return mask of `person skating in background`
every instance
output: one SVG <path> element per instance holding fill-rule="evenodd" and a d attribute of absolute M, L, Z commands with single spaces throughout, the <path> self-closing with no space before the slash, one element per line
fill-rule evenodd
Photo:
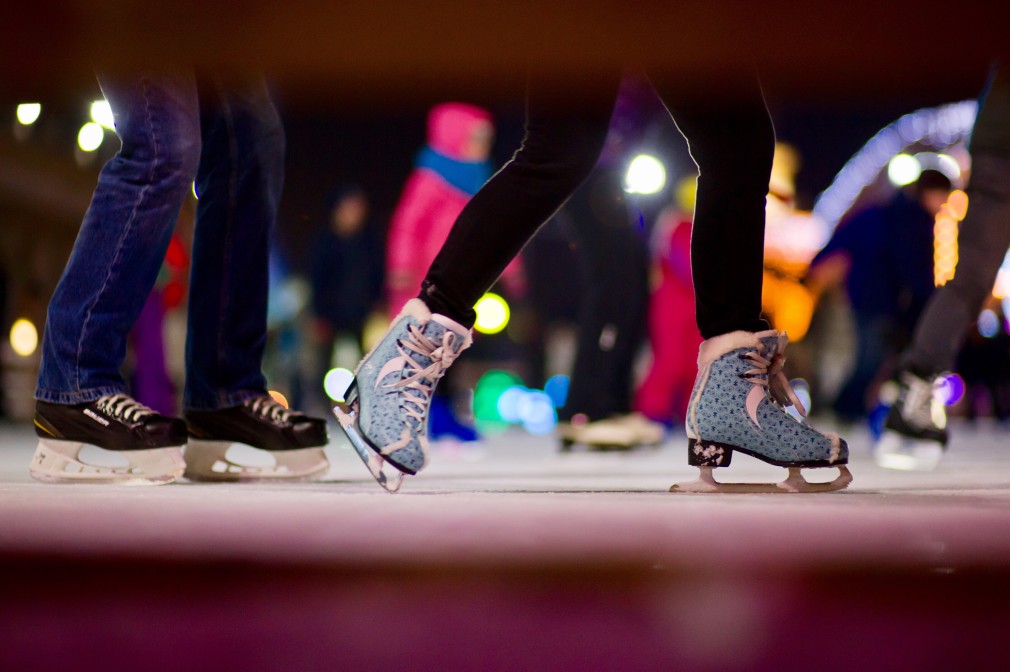
<path fill-rule="evenodd" d="M 695 355 L 702 342 L 695 320 L 695 299 L 691 274 L 690 244 L 695 195 L 695 181 L 694 177 L 682 179 L 677 188 L 677 203 L 665 209 L 658 218 L 652 236 L 652 293 L 649 304 L 648 328 L 651 351 L 650 367 L 635 396 L 635 408 L 648 419 L 665 424 L 686 422 L 690 396 L 697 374 L 697 359 Z"/>
<path fill-rule="evenodd" d="M 664 439 L 664 427 L 634 410 L 635 360 L 645 339 L 649 300 L 649 261 L 644 223 L 630 211 L 624 183 L 627 161 L 640 147 L 658 102 L 648 80 L 638 74 L 625 74 L 615 104 L 603 150 L 593 172 L 575 191 L 563 209 L 574 233 L 573 240 L 581 271 L 582 296 L 578 322 L 576 351 L 566 403 L 559 410 L 558 432 L 563 450 L 579 443 L 593 449 L 625 449 L 658 445 Z"/>
<path fill-rule="evenodd" d="M 386 274 L 386 295 L 390 318 L 394 319 L 406 303 L 416 295 L 417 289 L 460 213 L 469 200 L 492 175 L 490 156 L 495 129 L 490 113 L 482 108 L 461 102 L 448 102 L 434 106 L 427 116 L 427 144 L 419 152 L 392 217 L 387 237 Z M 455 410 L 450 380 L 435 399 L 429 431 L 432 437 L 449 436 L 462 440 L 475 440 L 478 434 L 464 418 L 458 418 Z M 515 261 L 507 270 L 504 281 L 515 286 L 521 284 L 521 266 Z"/>
<path fill-rule="evenodd" d="M 844 283 L 853 315 L 856 337 L 855 363 L 832 406 L 840 421 L 852 423 L 865 420 L 870 407 L 871 388 L 887 358 L 894 354 L 904 332 L 909 333 L 934 288 L 933 259 L 933 232 L 935 215 L 950 193 L 951 181 L 937 170 L 924 170 L 916 183 L 896 193 L 888 203 L 868 207 L 840 225 L 825 246 L 812 261 L 806 280 L 815 297 L 834 286 Z"/>
<path fill-rule="evenodd" d="M 765 203 L 774 146 L 774 131 L 756 78 L 748 75 L 741 80 L 719 79 L 719 87 L 692 96 L 664 81 L 658 92 L 687 138 L 699 170 L 698 197 L 692 243 L 692 261 L 699 329 L 705 340 L 699 349 L 699 374 L 688 410 L 688 462 L 702 470 L 700 482 L 673 487 L 677 490 L 827 491 L 846 487 L 851 479 L 847 470 L 848 448 L 838 436 L 824 434 L 792 418 L 783 408 L 797 402 L 781 373 L 786 339 L 761 320 L 761 286 Z M 428 463 L 426 429 L 432 392 L 445 371 L 472 342 L 470 329 L 476 318 L 472 307 L 529 240 L 591 172 L 603 146 L 620 81 L 620 71 L 616 68 L 612 79 L 597 78 L 594 90 L 581 91 L 577 99 L 559 100 L 557 82 L 533 79 L 528 87 L 526 136 L 513 158 L 467 203 L 423 281 L 417 298 L 409 300 L 375 350 L 363 360 L 336 413 L 344 431 L 376 480 L 391 492 L 399 488 L 404 474 L 415 474 Z M 741 487 L 719 484 L 712 479 L 713 468 L 727 466 L 736 450 L 748 453 L 766 462 L 790 468 L 790 476 L 784 483 Z M 829 484 L 810 484 L 799 473 L 800 468 L 839 467 L 839 476 Z"/>
<path fill-rule="evenodd" d="M 884 401 L 893 403 L 885 420 L 885 430 L 875 449 L 875 456 L 881 466 L 905 469 L 933 469 L 939 463 L 949 439 L 943 402 L 935 393 L 936 384 L 943 373 L 951 371 L 968 331 L 979 315 L 979 310 L 991 292 L 998 272 L 1010 246 L 1010 79 L 1003 68 L 996 72 L 982 100 L 970 141 L 972 165 L 967 191 L 968 209 L 958 234 L 958 261 L 954 277 L 933 294 L 916 325 L 910 345 L 901 352 L 889 399 Z"/>
<path fill-rule="evenodd" d="M 328 441 L 325 421 L 290 411 L 269 397 L 261 367 L 266 334 L 268 234 L 275 221 L 283 180 L 284 130 L 264 82 L 231 86 L 214 83 L 198 91 L 197 78 L 189 71 L 98 78 L 113 111 L 122 149 L 104 166 L 66 268 L 49 304 L 36 396 L 35 426 L 40 442 L 29 468 L 35 478 L 49 482 L 103 482 L 149 484 L 171 482 L 183 474 L 200 480 L 294 479 L 321 476 L 329 467 L 322 448 Z M 158 413 L 131 398 L 121 372 L 128 335 L 154 284 L 182 204 L 195 182 L 200 196 L 193 241 L 186 355 L 185 420 Z M 271 467 L 251 467 L 231 462 L 226 454 L 234 441 L 268 451 L 277 463 Z M 83 443 L 118 452 L 130 463 L 125 467 L 94 466 L 78 459 Z"/>
<path fill-rule="evenodd" d="M 350 339 L 359 349 L 358 358 L 366 351 L 363 339 L 365 326 L 369 317 L 381 304 L 384 267 L 382 240 L 368 219 L 368 202 L 362 189 L 358 185 L 344 184 L 335 190 L 328 202 L 327 221 L 314 240 L 310 255 L 310 270 L 312 318 L 311 333 L 315 350 L 311 375 L 310 392 L 313 401 L 324 402 L 323 383 L 325 375 L 334 365 L 333 358 L 336 344 L 340 338 Z"/>

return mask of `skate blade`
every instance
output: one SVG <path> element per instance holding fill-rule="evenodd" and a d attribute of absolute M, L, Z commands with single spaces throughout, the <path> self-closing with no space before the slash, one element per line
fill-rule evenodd
<path fill-rule="evenodd" d="M 213 441 L 190 439 L 186 449 L 186 465 L 185 476 L 188 480 L 211 482 L 248 482 L 307 481 L 319 479 L 326 474 L 330 465 L 322 447 L 272 451 L 251 447 L 257 454 L 264 454 L 273 464 L 257 465 L 244 464 L 228 458 L 227 453 L 237 443 L 229 441 Z"/>
<path fill-rule="evenodd" d="M 125 451 L 111 451 L 129 461 L 129 466 L 105 466 L 90 464 L 79 459 L 79 455 L 85 443 L 52 439 L 40 439 L 29 469 L 32 477 L 44 483 L 77 483 L 134 485 L 160 485 L 170 483 L 181 477 L 185 469 L 185 461 L 180 447 L 170 447 Z"/>
<path fill-rule="evenodd" d="M 671 486 L 668 491 L 682 493 L 713 493 L 736 494 L 773 493 L 808 493 L 829 492 L 845 489 L 853 479 L 846 465 L 838 465 L 839 475 L 832 481 L 825 483 L 810 483 L 801 474 L 802 468 L 796 467 L 788 468 L 789 473 L 786 479 L 778 483 L 722 483 L 715 480 L 712 466 L 699 466 L 700 474 L 698 480 Z"/>
<path fill-rule="evenodd" d="M 362 460 L 377 483 L 391 494 L 398 492 L 403 482 L 405 474 L 390 464 L 363 439 L 355 427 L 357 414 L 353 406 L 345 404 L 338 404 L 332 409 L 341 427 L 358 456 Z"/>
<path fill-rule="evenodd" d="M 908 471 L 934 471 L 943 457 L 944 448 L 939 442 L 933 441 L 912 439 L 892 431 L 885 431 L 878 443 L 874 448 L 874 457 L 879 467 L 895 470 Z"/>

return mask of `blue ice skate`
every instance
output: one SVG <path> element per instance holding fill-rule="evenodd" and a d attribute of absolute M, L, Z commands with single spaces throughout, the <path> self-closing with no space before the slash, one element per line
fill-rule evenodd
<path fill-rule="evenodd" d="M 375 479 L 389 492 L 397 492 L 405 474 L 414 475 L 426 465 L 428 448 L 427 427 L 432 393 L 445 370 L 472 341 L 469 330 L 448 318 L 430 312 L 422 300 L 414 299 L 408 302 L 375 349 L 363 359 L 341 403 L 333 409 L 343 430 Z M 387 462 L 396 470 L 385 470 Z"/>
<path fill-rule="evenodd" d="M 846 488 L 852 479 L 847 467 L 848 451 L 846 443 L 837 435 L 819 432 L 802 420 L 798 420 L 785 411 L 786 407 L 793 406 L 805 417 L 805 411 L 782 373 L 787 336 L 774 331 L 754 333 L 740 331 L 712 338 L 700 345 L 699 372 L 691 398 L 687 417 L 688 463 L 700 468 L 700 478 L 693 482 L 671 486 L 671 492 L 823 492 Z M 789 475 L 783 482 L 770 484 L 720 483 L 713 478 L 713 468 L 729 466 L 733 452 L 742 452 L 770 464 L 789 468 Z M 829 483 L 811 483 L 802 478 L 802 468 L 838 467 L 840 475 Z"/>

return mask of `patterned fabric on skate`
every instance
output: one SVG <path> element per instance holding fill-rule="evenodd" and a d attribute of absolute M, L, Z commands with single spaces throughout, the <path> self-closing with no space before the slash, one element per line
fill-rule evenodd
<path fill-rule="evenodd" d="M 356 375 L 360 405 L 358 426 L 367 439 L 395 464 L 412 473 L 421 470 L 427 462 L 427 426 L 428 408 L 433 390 L 444 369 L 470 344 L 470 339 L 440 323 L 437 316 L 424 320 L 414 314 L 419 307 L 411 301 L 377 347 L 363 362 Z M 414 364 L 405 361 L 408 357 Z M 427 375 L 418 375 L 429 370 Z"/>
<path fill-rule="evenodd" d="M 847 446 L 836 437 L 823 434 L 790 416 L 780 405 L 774 403 L 764 387 L 741 377 L 756 367 L 744 356 L 756 351 L 766 359 L 771 359 L 779 342 L 779 336 L 762 333 L 754 337 L 755 343 L 760 342 L 764 348 L 750 347 L 736 348 L 722 354 L 701 371 L 692 396 L 689 423 L 689 434 L 707 442 L 719 442 L 751 451 L 778 463 L 789 464 L 811 463 L 840 464 L 847 461 Z"/>

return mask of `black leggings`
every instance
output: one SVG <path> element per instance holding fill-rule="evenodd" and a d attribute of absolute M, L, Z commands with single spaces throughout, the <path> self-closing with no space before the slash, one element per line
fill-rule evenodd
<path fill-rule="evenodd" d="M 470 327 L 476 319 L 472 307 L 537 231 L 563 204 L 593 169 L 605 140 L 621 76 L 616 72 L 601 94 L 587 101 L 577 112 L 559 111 L 551 88 L 546 83 L 531 81 L 527 98 L 526 137 L 512 159 L 484 185 L 463 210 L 423 282 L 420 297 L 432 310 Z M 713 106 L 678 101 L 664 88 L 656 88 L 686 140 L 700 172 L 691 250 L 699 329 L 704 339 L 737 330 L 759 331 L 768 327 L 760 317 L 764 232 L 764 209 L 774 149 L 774 132 L 756 77 L 741 91 Z"/>
<path fill-rule="evenodd" d="M 959 259 L 954 278 L 933 294 L 917 324 L 912 344 L 900 357 L 899 365 L 923 376 L 952 370 L 967 333 L 992 288 L 1010 242 L 1010 75 L 1004 69 L 997 73 L 979 111 L 971 139 L 972 170 L 968 189 L 969 211 L 960 228 L 958 241 Z"/>

